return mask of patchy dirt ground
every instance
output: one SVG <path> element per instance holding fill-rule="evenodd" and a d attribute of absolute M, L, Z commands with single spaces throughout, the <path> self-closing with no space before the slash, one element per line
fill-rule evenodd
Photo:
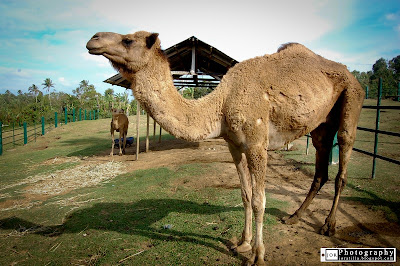
<path fill-rule="evenodd" d="M 383 213 L 372 210 L 359 202 L 350 201 L 346 199 L 346 191 L 344 191 L 337 215 L 337 228 L 335 237 L 322 236 L 318 232 L 330 210 L 333 198 L 334 182 L 330 180 L 314 200 L 305 216 L 298 224 L 290 225 L 279 223 L 275 226 L 273 231 L 265 229 L 266 261 L 271 265 L 314 265 L 320 263 L 319 251 L 321 247 L 396 247 L 399 253 L 400 245 L 400 228 L 399 224 L 386 221 Z M 80 166 L 97 172 L 99 165 L 112 164 L 119 171 L 128 172 L 140 169 L 146 169 L 160 167 L 176 167 L 183 164 L 194 163 L 214 163 L 221 174 L 217 176 L 211 175 L 205 175 L 200 179 L 186 180 L 178 185 L 200 188 L 206 186 L 210 186 L 225 189 L 239 188 L 240 186 L 235 167 L 226 144 L 222 139 L 190 143 L 180 140 L 169 140 L 156 145 L 147 153 L 140 153 L 139 160 L 136 162 L 134 146 L 127 148 L 127 155 L 110 157 L 106 151 L 98 156 L 83 158 L 78 158 L 81 162 Z M 295 211 L 303 201 L 312 181 L 312 177 L 309 173 L 301 171 L 294 163 L 284 160 L 279 153 L 271 152 L 269 156 L 269 169 L 266 184 L 266 190 L 273 198 L 289 202 L 288 210 L 271 210 L 266 205 L 266 213 L 273 212 L 281 219 Z M 58 163 L 64 159 L 60 158 L 45 163 Z M 39 180 L 42 187 L 47 183 L 44 177 Z M 33 183 L 28 189 L 31 194 L 35 187 Z M 71 179 L 70 186 L 80 186 Z M 100 177 L 97 182 L 104 181 Z M 140 151 L 145 151 L 143 146 Z M 238 237 L 241 232 L 237 232 Z"/>
<path fill-rule="evenodd" d="M 344 191 L 337 215 L 337 228 L 335 237 L 322 236 L 318 233 L 328 214 L 332 204 L 334 188 L 334 181 L 329 181 L 312 203 L 307 213 L 298 224 L 292 225 L 278 224 L 273 232 L 265 230 L 266 256 L 266 261 L 273 265 L 312 265 L 320 263 L 319 251 L 321 247 L 395 247 L 400 250 L 400 228 L 399 224 L 386 221 L 383 213 L 374 211 L 358 202 L 346 200 L 346 191 Z M 232 159 L 226 144 L 222 139 L 190 143 L 179 140 L 169 140 L 155 146 L 148 153 L 140 153 L 139 161 L 136 161 L 134 147 L 127 148 L 127 156 L 114 156 L 113 161 L 123 162 L 128 172 L 140 169 L 146 169 L 158 167 L 172 167 L 190 163 L 214 163 L 221 172 L 220 176 L 206 175 L 199 179 L 186 180 L 178 185 L 189 186 L 196 188 L 207 186 L 217 187 L 225 189 L 239 188 L 240 184 Z M 292 163 L 283 159 L 281 155 L 274 152 L 269 152 L 269 170 L 266 183 L 266 190 L 273 198 L 289 202 L 288 212 L 277 210 L 269 210 L 266 205 L 266 212 L 272 211 L 279 213 L 280 218 L 287 216 L 296 210 L 305 198 L 313 178 L 309 173 L 301 171 Z M 88 162 L 111 161 L 106 151 L 103 156 L 87 158 Z M 145 149 L 142 145 L 141 152 Z"/>

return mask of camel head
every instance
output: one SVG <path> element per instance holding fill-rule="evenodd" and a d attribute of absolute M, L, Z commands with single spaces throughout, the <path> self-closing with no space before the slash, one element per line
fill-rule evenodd
<path fill-rule="evenodd" d="M 143 31 L 140 31 L 133 34 L 122 35 L 120 34 L 109 32 L 100 32 L 95 34 L 89 41 L 86 46 L 90 54 L 98 55 L 102 55 L 108 59 L 116 70 L 120 72 L 131 72 L 135 73 L 142 69 L 153 59 L 154 55 L 161 53 L 160 42 L 158 38 L 158 33 L 151 33 Z"/>

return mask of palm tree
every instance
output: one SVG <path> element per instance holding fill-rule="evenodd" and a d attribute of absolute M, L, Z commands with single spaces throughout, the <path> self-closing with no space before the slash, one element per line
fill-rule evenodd
<path fill-rule="evenodd" d="M 28 91 L 35 96 L 35 101 L 37 104 L 37 97 L 39 93 L 40 92 L 38 87 L 34 84 L 31 84 L 33 85 L 29 87 Z"/>
<path fill-rule="evenodd" d="M 55 84 L 54 84 L 50 78 L 46 78 L 42 84 L 45 87 L 42 89 L 46 89 L 46 90 L 48 93 L 50 105 L 50 109 L 51 107 L 51 102 L 50 93 L 50 89 L 52 86 L 53 88 Z"/>

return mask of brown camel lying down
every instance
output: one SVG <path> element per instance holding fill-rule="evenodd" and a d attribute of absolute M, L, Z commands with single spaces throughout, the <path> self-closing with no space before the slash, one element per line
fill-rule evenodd
<path fill-rule="evenodd" d="M 113 108 L 112 111 L 112 118 L 110 130 L 112 139 L 112 146 L 110 155 L 113 156 L 115 142 L 114 137 L 114 131 L 120 132 L 119 133 L 119 155 L 125 154 L 126 140 L 128 130 L 129 122 L 128 118 L 125 114 L 123 109 L 117 109 Z M 123 145 L 122 143 L 122 139 L 120 138 L 123 138 Z M 123 146 L 122 150 L 121 151 L 121 146 Z"/>

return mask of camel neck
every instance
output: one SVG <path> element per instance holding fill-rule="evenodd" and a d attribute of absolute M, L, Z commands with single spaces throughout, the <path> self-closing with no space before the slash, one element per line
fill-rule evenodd
<path fill-rule="evenodd" d="M 164 129 L 176 137 L 191 141 L 195 141 L 210 138 L 217 137 L 221 134 L 223 118 L 222 111 L 224 100 L 224 96 L 221 89 L 217 89 L 205 97 L 195 100 L 183 98 L 178 92 L 173 82 L 168 62 L 161 64 L 156 64 L 136 73 L 132 80 L 132 88 L 135 98 L 139 101 L 141 105 Z"/>

